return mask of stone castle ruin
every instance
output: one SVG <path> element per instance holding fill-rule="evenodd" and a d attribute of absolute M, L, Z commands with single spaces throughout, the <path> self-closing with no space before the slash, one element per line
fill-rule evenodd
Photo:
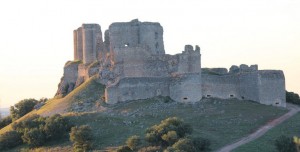
<path fill-rule="evenodd" d="M 101 28 L 98 24 L 84 24 L 74 31 L 74 61 L 67 62 L 64 68 L 64 74 L 59 85 L 56 95 L 65 95 L 91 77 L 96 75 L 98 82 L 106 85 L 105 94 L 105 102 L 112 104 L 132 100 L 151 98 L 157 96 L 168 96 L 172 99 L 178 102 L 195 102 L 199 101 L 204 97 L 212 97 L 225 99 L 230 98 L 236 98 L 242 100 L 250 100 L 264 104 L 285 107 L 285 79 L 282 71 L 270 70 L 258 70 L 257 64 L 249 67 L 246 65 L 236 66 L 232 66 L 229 71 L 225 68 L 201 69 L 201 60 L 200 47 L 196 46 L 186 45 L 182 53 L 174 55 L 165 54 L 163 38 L 163 28 L 159 23 L 147 22 L 141 22 L 136 19 L 129 22 L 119 22 L 111 24 L 104 34 L 103 39 Z"/>

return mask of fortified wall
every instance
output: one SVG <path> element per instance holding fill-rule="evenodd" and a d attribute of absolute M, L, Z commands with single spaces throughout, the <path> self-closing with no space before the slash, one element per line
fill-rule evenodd
<path fill-rule="evenodd" d="M 249 67 L 245 65 L 231 67 L 229 72 L 226 68 L 210 69 L 201 69 L 201 60 L 200 47 L 196 46 L 186 45 L 181 53 L 174 55 L 165 54 L 163 38 L 163 28 L 159 23 L 147 22 L 141 22 L 137 20 L 133 20 L 129 22 L 119 22 L 111 24 L 104 34 L 103 40 L 101 28 L 98 24 L 85 24 L 73 31 L 74 39 L 74 61 L 67 62 L 64 68 L 64 75 L 62 78 L 56 95 L 60 96 L 64 96 L 80 85 L 89 78 L 96 75 L 99 83 L 106 85 L 105 94 L 105 102 L 112 104 L 132 100 L 151 98 L 157 96 L 169 96 L 174 100 L 180 102 L 195 102 L 199 101 L 204 97 L 229 98 L 237 98 L 243 100 L 252 100 L 264 104 L 279 106 L 285 107 L 285 91 L 284 76 L 282 71 L 259 71 L 255 65 Z"/>
<path fill-rule="evenodd" d="M 220 98 L 224 99 L 235 98 L 242 100 L 250 100 L 258 102 L 263 104 L 270 105 L 285 107 L 286 106 L 285 97 L 285 80 L 283 72 L 279 70 L 258 70 L 258 65 L 252 65 L 249 67 L 243 64 L 239 66 L 232 66 L 229 71 L 225 68 L 214 68 L 210 69 L 206 68 L 202 69 L 202 92 L 204 97 L 213 97 Z"/>

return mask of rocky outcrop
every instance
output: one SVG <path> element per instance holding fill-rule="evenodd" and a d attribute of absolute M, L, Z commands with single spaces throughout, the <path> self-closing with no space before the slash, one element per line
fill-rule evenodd
<path fill-rule="evenodd" d="M 64 96 L 71 92 L 75 88 L 78 77 L 78 65 L 82 62 L 78 61 L 69 61 L 65 64 L 64 69 L 64 73 L 58 86 L 58 89 L 55 95 L 56 96 Z"/>

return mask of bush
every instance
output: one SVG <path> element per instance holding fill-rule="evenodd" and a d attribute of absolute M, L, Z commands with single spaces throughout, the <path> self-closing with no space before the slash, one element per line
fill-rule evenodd
<path fill-rule="evenodd" d="M 163 135 L 162 138 L 164 141 L 168 142 L 169 145 L 173 145 L 177 140 L 178 142 L 178 137 L 176 131 L 169 131 L 168 133 Z"/>
<path fill-rule="evenodd" d="M 275 146 L 278 152 L 297 152 L 295 142 L 294 144 L 293 139 L 285 136 L 280 136 L 279 138 L 275 140 Z"/>
<path fill-rule="evenodd" d="M 122 146 L 118 147 L 118 149 L 114 152 L 132 152 L 131 148 L 130 148 L 127 146 Z"/>
<path fill-rule="evenodd" d="M 147 128 L 146 134 L 146 138 L 145 136 L 146 141 L 147 141 L 152 144 L 164 146 L 169 146 L 175 142 L 179 139 L 184 137 L 188 134 L 190 134 L 192 133 L 192 129 L 190 125 L 186 124 L 181 120 L 175 117 L 171 117 L 173 118 L 168 118 L 162 121 L 161 122 L 159 125 L 155 125 L 148 129 Z"/>
<path fill-rule="evenodd" d="M 86 151 L 90 149 L 92 145 L 93 136 L 92 135 L 92 131 L 90 127 L 86 125 L 85 125 L 78 127 L 76 126 L 71 128 L 70 139 L 73 143 L 73 147 L 74 151 L 80 152 L 82 151 Z"/>
<path fill-rule="evenodd" d="M 12 120 L 10 116 L 6 116 L 8 117 L 4 117 L 4 118 L 0 120 L 0 129 L 1 129 L 10 124 L 11 122 L 12 124 Z"/>
<path fill-rule="evenodd" d="M 9 131 L 1 135 L 0 136 L 0 150 L 2 150 L 12 148 L 17 146 L 21 144 L 22 144 L 21 134 L 17 133 L 19 132 L 13 131 Z"/>
<path fill-rule="evenodd" d="M 286 102 L 292 103 L 295 104 L 300 104 L 300 98 L 298 94 L 293 92 L 290 92 L 286 91 Z"/>
<path fill-rule="evenodd" d="M 138 152 L 161 152 L 162 150 L 163 149 L 159 146 L 151 146 L 147 147 L 144 147 L 138 150 Z"/>
<path fill-rule="evenodd" d="M 198 152 L 194 146 L 194 144 L 192 140 L 187 138 L 183 138 L 181 139 L 180 139 L 172 146 L 173 150 L 177 151 L 192 152 Z"/>
<path fill-rule="evenodd" d="M 16 120 L 25 115 L 34 109 L 34 107 L 38 102 L 37 100 L 33 99 L 25 99 L 18 102 L 18 103 L 13 106 L 10 107 L 10 111 L 11 117 L 13 121 Z"/>
<path fill-rule="evenodd" d="M 45 120 L 45 124 L 43 128 L 44 133 L 45 132 L 47 139 L 59 139 L 59 137 L 62 137 L 70 128 L 70 126 L 67 119 L 58 114 L 57 114 L 50 117 Z"/>
<path fill-rule="evenodd" d="M 40 128 L 44 126 L 45 124 L 45 119 L 47 119 L 38 115 L 34 115 L 20 122 L 16 122 L 12 124 L 12 128 L 18 132 L 24 134 L 25 130 L 26 129 L 30 129 L 28 130 L 35 128 Z"/>
<path fill-rule="evenodd" d="M 68 132 L 70 128 L 67 119 L 58 114 L 55 115 L 50 117 L 42 117 L 38 115 L 34 115 L 20 122 L 16 122 L 12 124 L 12 128 L 16 131 L 22 135 L 23 142 L 27 144 L 31 147 L 37 147 L 43 145 L 46 141 L 50 141 L 55 139 L 59 139 L 65 135 L 67 131 Z"/>
<path fill-rule="evenodd" d="M 207 152 L 211 151 L 210 146 L 211 144 L 209 140 L 204 138 L 195 138 L 194 140 L 193 138 L 193 143 L 195 148 L 197 152 Z"/>
<path fill-rule="evenodd" d="M 133 136 L 127 139 L 126 143 L 128 147 L 132 150 L 136 150 L 138 147 L 139 146 L 141 145 L 141 141 L 140 137 L 135 135 L 136 136 Z"/>
<path fill-rule="evenodd" d="M 22 135 L 23 142 L 28 144 L 31 147 L 35 147 L 42 146 L 46 141 L 46 137 L 43 131 L 42 130 L 37 128 L 29 129 L 26 128 L 23 137 Z"/>

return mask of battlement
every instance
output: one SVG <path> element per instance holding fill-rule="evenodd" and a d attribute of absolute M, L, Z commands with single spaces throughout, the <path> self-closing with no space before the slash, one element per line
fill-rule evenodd
<path fill-rule="evenodd" d="M 180 102 L 193 102 L 200 101 L 202 97 L 231 98 L 236 98 L 242 100 L 251 100 L 259 103 L 285 107 L 285 79 L 282 71 L 274 70 L 258 70 L 258 65 L 250 65 L 242 64 L 239 66 L 234 65 L 229 68 L 205 68 L 201 69 L 201 55 L 199 46 L 185 45 L 182 53 L 171 55 L 165 54 L 163 36 L 163 28 L 158 22 L 143 22 L 136 19 L 129 22 L 120 22 L 112 23 L 105 32 L 103 42 L 101 27 L 97 24 L 83 24 L 73 32 L 74 38 L 74 59 L 77 62 L 69 62 L 64 69 L 64 76 L 61 81 L 57 94 L 66 94 L 92 76 L 97 75 L 99 83 L 106 85 L 105 94 L 106 102 L 111 104 L 124 101 L 151 98 L 157 96 L 169 96 L 174 100 Z"/>

